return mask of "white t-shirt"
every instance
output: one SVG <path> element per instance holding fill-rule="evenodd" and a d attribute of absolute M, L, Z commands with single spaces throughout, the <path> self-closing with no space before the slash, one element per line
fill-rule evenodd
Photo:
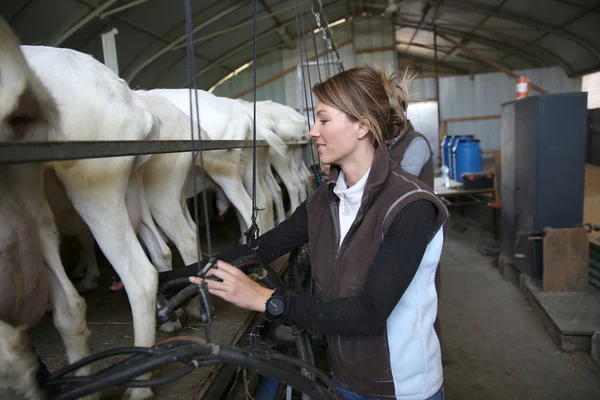
<path fill-rule="evenodd" d="M 340 200 L 339 207 L 340 235 L 340 246 L 349 230 L 356 217 L 358 210 L 360 206 L 363 193 L 370 170 L 370 168 L 356 184 L 349 188 L 348 188 L 343 171 L 340 171 L 336 184 L 333 190 Z"/>

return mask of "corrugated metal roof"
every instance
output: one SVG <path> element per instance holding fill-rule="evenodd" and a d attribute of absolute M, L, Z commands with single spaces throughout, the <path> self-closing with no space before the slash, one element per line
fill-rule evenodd
<path fill-rule="evenodd" d="M 489 59 L 513 69 L 559 66 L 570 76 L 600 69 L 600 0 L 401 0 L 397 1 L 377 0 L 322 0 L 324 11 L 330 22 L 343 18 L 379 19 L 383 17 L 394 21 L 400 65 L 418 66 L 425 71 L 433 69 L 433 30 L 476 50 Z M 117 43 L 120 73 L 134 88 L 173 87 L 185 86 L 187 81 L 187 66 L 184 35 L 185 31 L 184 1 L 178 0 L 7 0 L 0 2 L 0 12 L 15 30 L 23 43 L 64 46 L 91 54 L 99 60 L 103 59 L 100 34 L 114 28 L 118 28 Z M 245 0 L 192 1 L 194 18 L 198 83 L 201 88 L 208 89 L 227 75 L 252 59 L 252 2 Z M 263 54 L 282 49 L 297 49 L 297 36 L 294 5 L 301 1 L 259 0 L 259 34 L 258 53 Z M 493 71 L 492 67 L 438 36 L 437 51 L 441 72 L 461 73 Z M 307 0 L 301 4 L 306 17 L 304 31 L 310 33 L 313 20 Z M 395 6 L 396 12 L 390 12 L 389 5 Z"/>

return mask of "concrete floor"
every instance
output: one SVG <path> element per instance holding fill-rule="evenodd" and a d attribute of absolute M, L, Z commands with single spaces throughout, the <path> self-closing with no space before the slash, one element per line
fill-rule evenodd
<path fill-rule="evenodd" d="M 450 229 L 442 259 L 442 286 L 440 316 L 443 326 L 442 337 L 446 400 L 508 400 L 547 400 L 600 399 L 600 366 L 593 362 L 589 354 L 582 352 L 563 353 L 559 351 L 539 319 L 528 305 L 516 286 L 502 278 L 497 269 L 491 263 L 493 258 L 479 254 L 476 249 L 485 234 L 471 226 L 466 232 L 460 233 L 454 229 Z"/>

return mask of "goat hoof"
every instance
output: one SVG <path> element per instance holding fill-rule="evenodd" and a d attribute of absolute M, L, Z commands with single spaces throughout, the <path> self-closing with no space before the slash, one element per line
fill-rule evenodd
<path fill-rule="evenodd" d="M 87 268 L 85 265 L 81 264 L 80 264 L 73 270 L 72 274 L 73 278 L 78 279 L 82 279 L 84 278 L 86 274 Z"/>
<path fill-rule="evenodd" d="M 160 325 L 159 330 L 164 333 L 172 333 L 182 328 L 182 324 L 178 318 L 176 321 L 170 321 L 162 325 Z"/>
<path fill-rule="evenodd" d="M 200 304 L 199 299 L 198 297 L 194 297 L 185 308 L 185 312 L 187 316 L 194 319 L 199 320 L 201 319 L 200 310 Z"/>
<path fill-rule="evenodd" d="M 131 389 L 127 389 L 124 395 L 124 399 L 131 400 L 147 400 L 153 398 L 153 393 L 151 389 L 149 388 L 135 388 Z"/>
<path fill-rule="evenodd" d="M 85 277 L 77 286 L 77 288 L 78 292 L 82 294 L 95 291 L 98 287 L 98 283 L 99 277 L 95 276 L 88 276 L 90 277 Z"/>

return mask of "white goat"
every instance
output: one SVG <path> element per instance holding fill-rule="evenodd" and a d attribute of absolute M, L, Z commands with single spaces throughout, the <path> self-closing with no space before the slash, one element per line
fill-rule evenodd
<path fill-rule="evenodd" d="M 146 256 L 135 234 L 134 225 L 141 223 L 140 235 L 157 236 L 150 214 L 145 212 L 142 182 L 142 166 L 149 156 L 133 157 L 124 157 L 77 160 L 67 167 L 56 163 L 54 170 L 74 207 L 90 229 L 103 252 L 123 281 L 132 308 L 134 331 L 134 345 L 139 346 L 153 346 L 155 337 L 155 302 L 158 278 L 156 270 Z M 90 56 L 72 50 L 37 46 L 22 46 L 26 59 L 56 99 L 61 117 L 61 128 L 68 140 L 142 140 L 158 137 L 158 123 L 128 87 L 126 83 L 105 66 Z M 152 398 L 152 391 L 147 388 L 130 390 L 130 399 Z M 170 250 L 161 248 L 152 250 L 164 259 L 170 259 Z"/>
<path fill-rule="evenodd" d="M 252 201 L 248 190 L 250 190 L 252 166 L 244 167 L 248 162 L 248 154 L 251 150 L 230 149 L 209 152 L 215 157 L 214 162 L 204 164 L 205 171 L 222 189 L 239 214 L 241 231 L 243 232 L 251 225 Z M 199 89 L 197 95 L 200 113 L 200 125 L 211 140 L 243 140 L 252 138 L 251 121 L 249 112 L 232 100 L 215 96 Z M 150 92 L 162 95 L 189 116 L 189 91 L 185 89 L 155 89 Z M 282 140 L 267 130 L 257 129 L 257 139 L 267 140 L 274 152 L 284 153 L 286 147 Z M 262 232 L 271 229 L 274 225 L 271 205 L 269 214 L 259 211 L 258 224 Z M 257 207 L 266 209 L 267 200 L 264 196 L 263 188 L 269 190 L 264 180 L 257 179 Z M 194 106 L 194 121 L 198 121 Z M 195 164 L 199 167 L 200 161 L 198 157 Z"/>
<path fill-rule="evenodd" d="M 307 168 L 302 159 L 302 148 L 299 146 L 290 146 L 284 156 L 275 153 L 270 154 L 271 165 L 275 168 L 287 190 L 290 200 L 290 209 L 288 214 L 292 213 L 307 196 L 312 190 L 312 185 L 311 176 Z M 290 107 L 271 101 L 261 101 L 257 103 L 257 109 L 260 109 L 263 115 L 268 115 L 271 119 L 275 133 L 283 139 L 288 140 L 303 140 L 308 138 L 308 131 L 307 120 L 300 114 Z"/>
<path fill-rule="evenodd" d="M 43 315 L 49 301 L 52 307 L 54 323 L 64 343 L 69 362 L 74 362 L 89 355 L 88 339 L 89 335 L 85 317 L 86 305 L 67 277 L 59 256 L 59 245 L 54 218 L 43 192 L 43 164 L 38 164 L 0 166 L 0 272 L 3 276 L 0 280 L 0 398 L 11 398 L 40 399 L 42 395 L 36 386 L 35 377 L 38 363 L 29 346 L 26 335 L 26 328 L 36 325 Z M 15 36 L 4 20 L 0 17 L 0 142 L 61 140 L 62 136 L 56 104 L 48 91 L 28 66 L 19 48 Z M 55 163 L 69 169 L 71 163 Z M 79 374 L 88 374 L 91 369 L 85 368 Z"/>

